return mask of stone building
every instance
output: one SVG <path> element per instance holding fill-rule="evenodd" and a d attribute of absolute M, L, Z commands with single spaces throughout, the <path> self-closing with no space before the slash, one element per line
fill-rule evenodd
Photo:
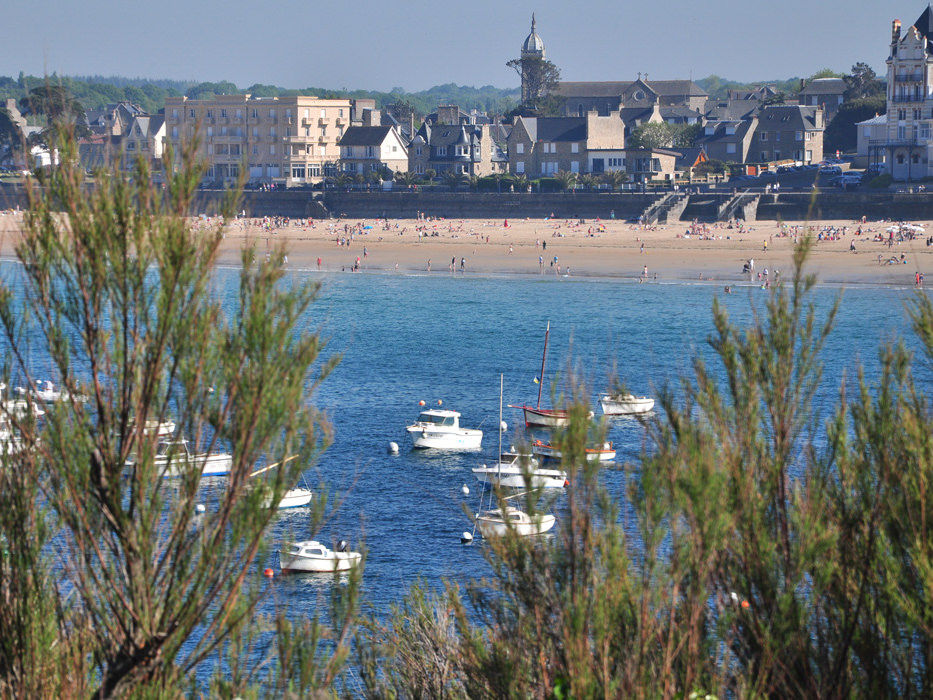
<path fill-rule="evenodd" d="M 349 99 L 323 99 L 312 96 L 295 96 L 260 98 L 245 94 L 219 96 L 205 100 L 190 100 L 184 97 L 167 98 L 165 109 L 165 138 L 174 145 L 176 154 L 180 152 L 180 146 L 197 135 L 199 139 L 199 154 L 208 164 L 207 179 L 214 182 L 231 182 L 239 178 L 241 166 L 248 168 L 248 179 L 253 182 L 272 183 L 283 186 L 294 186 L 320 182 L 325 175 L 336 173 L 340 153 L 338 143 L 350 125 L 355 102 Z"/>

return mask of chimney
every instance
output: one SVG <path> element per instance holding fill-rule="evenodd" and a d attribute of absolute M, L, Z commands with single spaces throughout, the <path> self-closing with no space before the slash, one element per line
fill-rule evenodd
<path fill-rule="evenodd" d="M 805 88 L 806 84 L 806 80 L 805 78 L 801 78 L 800 81 L 800 89 L 801 91 Z"/>
<path fill-rule="evenodd" d="M 898 42 L 900 38 L 901 30 L 901 23 L 899 19 L 895 19 L 892 24 L 892 45 Z"/>

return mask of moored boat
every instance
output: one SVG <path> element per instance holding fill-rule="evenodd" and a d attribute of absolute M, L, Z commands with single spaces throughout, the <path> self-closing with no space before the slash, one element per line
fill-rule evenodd
<path fill-rule="evenodd" d="M 514 506 L 507 506 L 504 510 L 500 508 L 492 509 L 478 513 L 475 518 L 478 529 L 484 537 L 502 536 L 508 533 L 510 529 L 522 536 L 528 536 L 542 534 L 552 529 L 557 520 L 553 514 L 537 514 L 533 516 Z"/>
<path fill-rule="evenodd" d="M 501 453 L 497 463 L 490 465 L 484 464 L 471 470 L 480 482 L 494 484 L 507 488 L 564 488 L 567 484 L 567 474 L 564 470 L 542 468 L 534 457 L 529 455 L 523 455 L 513 451 Z"/>
<path fill-rule="evenodd" d="M 192 453 L 188 447 L 188 440 L 183 439 L 165 440 L 160 442 L 153 460 L 156 467 L 163 470 L 163 476 L 168 478 L 184 476 L 193 464 L 200 472 L 200 477 L 219 476 L 228 475 L 232 466 L 232 455 L 228 453 Z M 134 466 L 136 462 L 135 457 L 127 461 L 127 466 Z"/>
<path fill-rule="evenodd" d="M 633 415 L 646 413 L 652 410 L 655 403 L 655 399 L 645 396 L 638 396 L 628 393 L 621 394 L 604 394 L 600 395 L 599 403 L 603 413 L 607 415 Z"/>
<path fill-rule="evenodd" d="M 613 461 L 616 457 L 616 451 L 612 442 L 608 441 L 599 446 L 585 448 L 585 454 L 588 461 Z M 543 459 L 556 460 L 561 460 L 563 456 L 562 451 L 558 448 L 541 440 L 535 440 L 532 446 L 533 453 Z"/>
<path fill-rule="evenodd" d="M 279 561 L 280 569 L 284 572 L 313 573 L 332 573 L 338 571 L 347 571 L 357 566 L 361 561 L 362 555 L 358 552 L 346 551 L 346 543 L 339 543 L 337 551 L 331 550 L 316 540 L 292 542 L 287 551 L 279 551 Z"/>
<path fill-rule="evenodd" d="M 455 411 L 444 409 L 429 409 L 421 412 L 417 420 L 406 428 L 412 440 L 413 447 L 421 449 L 472 450 L 480 448 L 483 432 L 478 429 L 461 428 L 459 423 L 460 413 Z"/>

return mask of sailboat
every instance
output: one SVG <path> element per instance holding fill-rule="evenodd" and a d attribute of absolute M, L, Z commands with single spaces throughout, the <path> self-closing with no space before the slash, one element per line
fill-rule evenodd
<path fill-rule="evenodd" d="M 500 428 L 498 454 L 496 463 L 491 465 L 484 464 L 472 469 L 473 474 L 483 483 L 494 483 L 502 487 L 517 488 L 564 488 L 568 483 L 567 473 L 559 469 L 542 468 L 533 456 L 516 452 L 514 448 L 506 452 L 502 451 L 502 432 Z M 502 406 L 503 378 L 500 374 L 500 388 L 499 422 L 502 426 Z"/>
<path fill-rule="evenodd" d="M 519 408 L 523 410 L 526 427 L 560 428 L 569 425 L 569 415 L 566 409 L 551 409 L 541 408 L 541 398 L 544 381 L 544 372 L 546 362 L 550 323 L 548 321 L 546 330 L 540 375 L 538 376 L 539 388 L 537 402 L 534 407 L 526 405 L 517 406 L 509 404 L 509 408 Z M 593 415 L 591 411 L 590 418 Z"/>
<path fill-rule="evenodd" d="M 475 515 L 475 523 L 484 537 L 505 535 L 510 529 L 523 536 L 540 534 L 549 531 L 557 521 L 553 514 L 536 514 L 532 516 L 515 506 L 506 505 L 481 511 Z M 500 374 L 500 402 L 499 463 L 495 468 L 499 473 L 503 467 L 501 459 L 502 452 L 501 440 L 503 378 Z M 557 474 L 557 470 L 539 470 L 534 467 L 529 467 L 531 482 L 535 481 L 535 474 L 539 471 L 545 471 Z M 479 470 L 473 469 L 474 473 L 481 472 L 484 480 L 492 470 L 484 465 Z M 523 486 L 525 481 L 525 473 L 520 472 L 517 476 Z M 566 483 L 566 474 L 561 472 L 560 487 Z M 501 485 L 505 485 L 502 474 L 498 473 L 496 477 Z M 504 498 L 506 502 L 510 499 L 523 495 L 524 492 Z"/>

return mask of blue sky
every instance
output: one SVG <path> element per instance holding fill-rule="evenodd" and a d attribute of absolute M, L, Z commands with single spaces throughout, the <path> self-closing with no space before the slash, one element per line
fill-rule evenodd
<path fill-rule="evenodd" d="M 921 2 L 862 0 L 785 0 L 779 4 L 755 0 L 658 0 L 626 3 L 620 0 L 536 1 L 472 0 L 466 3 L 313 0 L 264 3 L 260 0 L 122 2 L 115 0 L 8 0 L 2 14 L 5 26 L 0 47 L 0 75 L 32 74 L 103 75 L 206 81 L 230 80 L 242 89 L 257 82 L 291 88 L 308 87 L 419 91 L 441 83 L 517 87 L 519 78 L 503 64 L 517 55 L 534 11 L 548 56 L 561 70 L 563 80 L 631 80 L 641 71 L 656 79 L 702 78 L 711 74 L 746 82 L 806 77 L 825 67 L 845 73 L 858 61 L 865 61 L 883 75 L 893 18 L 901 19 L 905 27 L 913 23 L 927 6 Z"/>

